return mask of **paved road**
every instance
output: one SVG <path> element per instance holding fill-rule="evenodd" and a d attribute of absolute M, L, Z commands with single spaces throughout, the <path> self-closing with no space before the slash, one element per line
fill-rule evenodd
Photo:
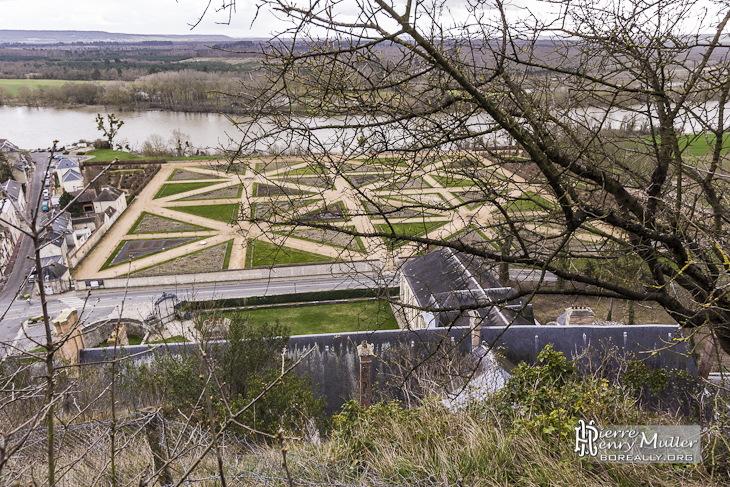
<path fill-rule="evenodd" d="M 5 287 L 0 294 L 0 309 L 4 309 L 15 296 L 23 284 L 27 275 L 34 264 L 31 259 L 25 258 L 28 256 L 34 257 L 32 242 L 29 237 L 23 236 L 21 240 L 17 258 Z M 34 211 L 39 205 L 39 199 L 43 186 L 43 179 L 48 163 L 49 153 L 32 153 L 31 155 L 36 166 L 35 171 L 29 175 L 26 198 L 27 199 L 26 216 L 31 220 Z"/>
<path fill-rule="evenodd" d="M 155 300 L 165 291 L 177 294 L 180 299 L 191 299 L 201 300 L 258 296 L 339 289 L 360 288 L 376 285 L 372 280 L 364 276 L 323 279 L 319 278 L 290 281 L 267 282 L 201 286 L 172 289 L 168 288 L 132 290 L 126 294 L 119 290 L 92 290 L 88 296 L 82 292 L 72 292 L 48 297 L 48 314 L 54 319 L 64 308 L 76 308 L 81 314 L 81 319 L 89 323 L 118 315 L 120 306 L 124 299 L 124 308 L 129 311 L 138 311 L 141 319 L 149 313 Z M 7 304 L 0 310 L 0 314 L 8 310 L 0 324 L 0 342 L 5 343 L 17 348 L 30 349 L 37 347 L 31 340 L 39 340 L 45 335 L 42 323 L 21 327 L 22 323 L 29 318 L 41 315 L 40 302 L 36 299 L 29 305 L 24 301 L 13 301 L 9 309 Z"/>

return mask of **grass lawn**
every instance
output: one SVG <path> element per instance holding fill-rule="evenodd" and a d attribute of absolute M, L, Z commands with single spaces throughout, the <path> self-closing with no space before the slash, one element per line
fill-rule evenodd
<path fill-rule="evenodd" d="M 302 263 L 321 262 L 325 262 L 334 261 L 331 257 L 294 249 L 283 247 L 264 241 L 255 241 L 249 246 L 246 261 L 246 267 L 270 266 Z"/>
<path fill-rule="evenodd" d="M 170 196 L 185 192 L 202 188 L 219 183 L 217 182 L 186 182 L 182 183 L 170 183 L 162 185 L 155 196 L 154 199 Z"/>
<path fill-rule="evenodd" d="M 518 199 L 509 204 L 506 209 L 508 211 L 522 212 L 523 211 L 537 211 L 549 209 L 555 207 L 555 205 L 549 201 L 533 192 L 526 192 Z"/>
<path fill-rule="evenodd" d="M 438 228 L 448 223 L 448 221 L 437 221 L 433 222 L 398 223 L 386 224 L 379 224 L 375 225 L 376 231 L 384 233 L 392 233 L 393 235 L 400 236 L 413 237 L 423 235 L 430 231 Z M 409 242 L 402 240 L 397 240 L 384 237 L 388 244 L 394 248 L 404 245 Z"/>
<path fill-rule="evenodd" d="M 93 161 L 111 161 L 115 158 L 119 158 L 121 162 L 121 160 L 135 160 L 144 159 L 141 157 L 124 151 L 120 151 L 109 149 L 93 149 L 85 154 L 89 156 L 94 156 Z"/>
<path fill-rule="evenodd" d="M 714 151 L 714 146 L 716 142 L 716 136 L 713 134 L 704 134 L 694 138 L 693 136 L 687 135 L 682 136 L 679 140 L 679 144 L 680 150 L 685 148 L 689 145 L 687 150 L 691 155 L 698 156 L 704 156 L 710 154 Z M 722 153 L 727 153 L 730 148 L 730 136 L 725 135 L 723 139 L 722 149 Z"/>
<path fill-rule="evenodd" d="M 253 323 L 273 323 L 277 321 L 290 327 L 292 335 L 302 335 L 328 333 L 342 333 L 358 331 L 368 331 L 392 329 L 398 329 L 397 323 L 389 304 L 381 301 L 365 301 L 361 302 L 287 308 L 263 309 L 239 312 Z"/>
<path fill-rule="evenodd" d="M 0 79 L 0 89 L 4 88 L 10 92 L 13 96 L 17 96 L 19 88 L 26 87 L 32 90 L 43 88 L 60 87 L 68 83 L 74 84 L 91 83 L 91 81 L 80 81 L 35 79 Z M 109 83 L 107 81 L 94 81 L 94 83 L 101 84 Z"/>
<path fill-rule="evenodd" d="M 198 216 L 228 223 L 237 218 L 240 204 L 236 203 L 236 204 L 201 205 L 195 206 L 186 206 L 170 207 L 170 209 Z"/>
<path fill-rule="evenodd" d="M 462 178 L 450 176 L 432 175 L 432 176 L 439 184 L 445 188 L 456 187 L 464 187 L 475 186 L 476 184 L 473 180 L 469 179 Z"/>

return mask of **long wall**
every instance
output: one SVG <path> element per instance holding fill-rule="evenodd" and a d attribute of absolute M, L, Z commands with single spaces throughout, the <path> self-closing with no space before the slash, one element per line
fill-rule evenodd
<path fill-rule="evenodd" d="M 400 330 L 297 336 L 291 337 L 288 347 L 291 359 L 298 359 L 314 348 L 297 369 L 297 373 L 308 374 L 326 400 L 328 413 L 336 412 L 345 401 L 359 397 L 359 362 L 356 347 L 364 340 L 373 345 L 375 355 L 372 367 L 372 380 L 374 392 L 396 392 L 403 353 L 419 356 L 444 345 L 453 346 L 465 355 L 469 350 L 471 342 L 467 328 L 448 330 L 443 329 L 410 331 Z M 636 326 L 513 326 L 505 330 L 501 328 L 482 328 L 481 339 L 499 350 L 512 365 L 522 362 L 535 363 L 538 353 L 549 343 L 569 357 L 576 357 L 588 347 L 601 350 L 611 343 L 620 354 L 631 353 L 647 358 L 646 364 L 653 368 L 681 369 L 696 375 L 697 371 L 693 359 L 688 355 L 685 343 L 679 339 L 670 350 L 665 346 L 679 336 L 677 327 L 673 325 L 646 325 Z M 125 347 L 124 352 L 135 356 L 136 362 L 153 360 L 154 354 L 169 353 L 195 352 L 198 346 L 187 344 L 170 344 L 166 345 Z M 80 362 L 91 363 L 109 359 L 112 351 L 108 349 L 86 349 L 80 351 Z M 215 346 L 225 346 L 225 342 L 215 342 Z M 658 350 L 655 355 L 643 352 Z"/>
<path fill-rule="evenodd" d="M 371 275 L 380 269 L 380 262 L 376 260 L 369 261 L 343 262 L 332 263 L 269 267 L 188 274 L 183 274 L 147 277 L 122 277 L 99 280 L 76 280 L 76 290 L 85 290 L 91 287 L 102 287 L 106 289 L 130 287 L 161 286 L 190 285 L 194 284 L 283 279 L 323 276 L 334 277 L 350 275 L 354 273 Z"/>

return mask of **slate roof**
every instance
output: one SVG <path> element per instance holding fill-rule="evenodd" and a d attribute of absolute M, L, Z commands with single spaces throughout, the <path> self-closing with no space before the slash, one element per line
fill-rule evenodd
<path fill-rule="evenodd" d="M 58 163 L 56 167 L 56 170 L 67 169 L 76 168 L 80 167 L 78 161 L 76 161 L 66 158 L 61 158 Z"/>
<path fill-rule="evenodd" d="M 100 202 L 105 202 L 103 201 L 111 202 L 115 201 L 125 194 L 117 188 L 112 187 L 108 186 L 104 186 L 95 201 Z"/>
<path fill-rule="evenodd" d="M 42 274 L 43 282 L 57 281 L 63 278 L 68 269 L 67 267 L 63 265 L 61 256 L 53 256 L 49 257 L 41 258 Z"/>
<path fill-rule="evenodd" d="M 96 190 L 92 188 L 87 188 L 82 194 L 81 190 L 68 193 L 75 197 L 80 194 L 77 201 L 80 203 L 90 203 L 94 201 L 97 197 Z"/>
<path fill-rule="evenodd" d="M 62 182 L 82 180 L 82 176 L 81 173 L 74 169 L 72 169 L 68 171 L 62 176 Z"/>
<path fill-rule="evenodd" d="M 514 289 L 500 286 L 488 264 L 481 258 L 457 252 L 447 248 L 442 248 L 403 264 L 401 271 L 413 292 L 419 306 L 436 315 L 438 326 L 469 326 L 468 310 L 475 309 L 485 325 L 495 325 L 504 326 L 514 321 L 514 324 L 535 324 L 531 305 L 524 306 L 521 300 L 511 300 L 500 306 L 490 306 L 493 302 L 506 299 L 515 293 Z"/>
<path fill-rule="evenodd" d="M 14 201 L 18 201 L 20 195 L 20 191 L 22 187 L 20 183 L 12 179 L 9 179 L 1 185 L 3 188 Z"/>

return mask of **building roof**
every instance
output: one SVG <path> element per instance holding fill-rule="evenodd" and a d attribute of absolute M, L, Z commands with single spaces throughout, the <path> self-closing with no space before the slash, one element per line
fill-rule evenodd
<path fill-rule="evenodd" d="M 92 223 L 97 222 L 98 217 L 99 218 L 97 214 L 93 213 L 93 214 L 86 215 L 81 217 L 72 218 L 72 224 L 79 224 Z"/>
<path fill-rule="evenodd" d="M 51 232 L 58 234 L 62 234 L 70 232 L 72 218 L 69 212 L 64 212 L 57 216 L 55 213 L 47 214 L 48 215 L 44 220 L 44 226 L 48 226 L 48 222 L 52 219 L 55 218 L 51 224 Z"/>
<path fill-rule="evenodd" d="M 516 294 L 512 288 L 500 286 L 486 261 L 478 257 L 457 252 L 447 248 L 442 248 L 404 264 L 400 270 L 412 290 L 420 307 L 435 315 L 437 326 L 469 326 L 469 310 L 475 310 L 483 324 L 505 326 L 509 324 L 535 324 L 531 304 L 526 305 L 519 299 L 509 300 L 510 296 Z M 491 304 L 502 300 L 498 307 Z"/>
<path fill-rule="evenodd" d="M 19 200 L 22 189 L 22 185 L 16 181 L 12 179 L 8 179 L 8 180 L 1 184 L 2 188 L 7 192 L 11 199 L 17 202 Z"/>
<path fill-rule="evenodd" d="M 20 150 L 18 147 L 7 139 L 0 139 L 0 151 L 5 152 L 19 152 Z"/>
<path fill-rule="evenodd" d="M 62 182 L 73 181 L 82 180 L 82 176 L 80 172 L 74 169 L 71 169 L 62 175 Z"/>
<path fill-rule="evenodd" d="M 116 188 L 109 186 L 103 186 L 98 196 L 95 200 L 97 202 L 111 202 L 115 201 L 124 196 L 124 192 Z"/>
<path fill-rule="evenodd" d="M 116 209 L 115 208 L 110 206 L 104 212 L 105 215 L 110 218 L 116 213 Z"/>
<path fill-rule="evenodd" d="M 63 260 L 62 256 L 52 256 L 50 257 L 41 258 L 42 274 L 42 278 L 43 282 L 57 281 L 63 278 L 69 268 L 63 265 Z"/>
<path fill-rule="evenodd" d="M 68 193 L 72 196 L 75 197 L 80 194 L 79 198 L 76 200 L 80 203 L 91 203 L 96 199 L 97 195 L 96 190 L 92 188 L 89 188 L 84 191 L 78 190 L 80 191 L 75 191 Z"/>
<path fill-rule="evenodd" d="M 68 169 L 74 168 L 78 168 L 80 164 L 76 161 L 66 158 L 61 158 L 58 163 L 56 167 L 56 170 Z"/>

